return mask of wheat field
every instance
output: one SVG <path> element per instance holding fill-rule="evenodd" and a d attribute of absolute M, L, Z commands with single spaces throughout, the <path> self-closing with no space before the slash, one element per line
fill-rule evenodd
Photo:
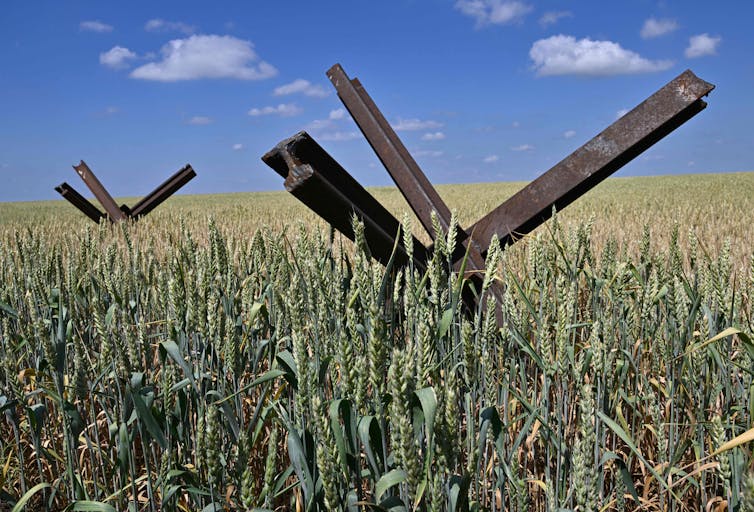
<path fill-rule="evenodd" d="M 754 299 L 754 173 L 609 179 L 512 247 L 490 249 L 476 309 L 465 309 L 461 295 L 470 283 L 450 270 L 456 239 L 437 230 L 434 255 L 425 274 L 412 267 L 386 269 L 371 260 L 358 223 L 356 244 L 331 233 L 323 222 L 284 192 L 176 196 L 140 222 L 96 226 L 65 202 L 0 203 L 0 510 L 358 510 L 431 511 L 754 510 L 751 436 L 754 395 Z M 438 189 L 463 226 L 472 223 L 524 184 L 441 185 Z M 395 188 L 371 190 L 422 241 L 428 241 Z M 503 291 L 499 303 L 489 294 L 493 285 Z"/>

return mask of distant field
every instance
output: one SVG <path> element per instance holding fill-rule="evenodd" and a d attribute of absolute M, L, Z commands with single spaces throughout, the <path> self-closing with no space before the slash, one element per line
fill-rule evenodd
<path fill-rule="evenodd" d="M 734 261 L 742 265 L 747 263 L 749 244 L 745 242 L 754 240 L 754 172 L 740 173 L 677 175 L 646 177 L 610 178 L 565 209 L 560 218 L 567 226 L 593 220 L 593 241 L 600 248 L 608 237 L 614 238 L 630 252 L 636 252 L 645 225 L 649 226 L 655 243 L 661 248 L 668 242 L 674 224 L 678 226 L 682 243 L 686 240 L 689 230 L 694 230 L 703 249 L 717 252 L 726 238 L 731 238 Z M 211 216 L 220 225 L 252 233 L 260 226 L 277 228 L 299 222 L 324 226 L 324 222 L 288 193 L 282 191 L 200 195 L 176 195 L 149 215 L 147 224 L 156 230 L 173 224 L 168 220 L 182 217 L 187 221 L 205 222 Z M 525 182 L 439 185 L 438 190 L 451 209 L 455 210 L 462 226 L 470 225 L 525 185 Z M 74 230 L 91 222 L 66 201 L 53 201 L 17 203 L 0 203 L 0 229 L 11 229 L 54 222 L 54 229 Z M 398 191 L 392 187 L 370 188 L 374 196 L 400 219 L 411 210 Z M 416 234 L 426 241 L 419 224 L 415 221 Z M 134 204 L 134 198 L 119 198 L 119 203 Z"/>

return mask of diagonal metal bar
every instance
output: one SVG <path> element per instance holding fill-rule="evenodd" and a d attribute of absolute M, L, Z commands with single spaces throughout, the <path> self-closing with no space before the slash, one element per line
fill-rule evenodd
<path fill-rule="evenodd" d="M 429 181 L 379 110 L 376 105 L 358 80 L 350 80 L 341 66 L 337 63 L 328 70 L 327 75 L 336 89 L 340 98 L 369 143 L 387 170 L 429 234 L 433 234 L 431 214 L 434 210 L 443 224 L 442 228 L 447 229 L 451 214 L 449 209 Z"/>
<path fill-rule="evenodd" d="M 714 89 L 714 85 L 698 78 L 688 70 L 671 81 L 599 134 L 467 229 L 478 240 L 488 244 L 493 234 L 497 234 L 503 245 L 515 242 L 517 238 L 529 233 L 549 218 L 553 208 L 562 209 L 684 123 L 706 107 L 706 103 L 701 99 Z"/>
<path fill-rule="evenodd" d="M 432 211 L 436 213 L 442 227 L 445 231 L 449 229 L 451 214 L 449 209 L 406 148 L 358 79 L 350 79 L 339 64 L 334 64 L 326 74 L 336 89 L 341 100 L 390 175 L 427 232 L 434 238 L 435 234 L 432 225 Z M 458 227 L 457 238 L 460 243 L 457 253 L 461 257 L 468 251 L 467 269 L 472 270 L 483 270 L 485 265 L 479 246 L 473 242 L 468 246 L 470 240 L 466 233 Z"/>
<path fill-rule="evenodd" d="M 401 223 L 370 194 L 306 132 L 302 132 L 282 141 L 262 157 L 263 161 L 285 179 L 285 188 L 331 225 L 353 241 L 352 215 L 359 217 L 364 223 L 366 241 L 372 256 L 383 264 L 387 264 L 393 253 L 396 238 L 401 239 Z M 415 266 L 422 271 L 426 268 L 428 254 L 423 244 L 414 238 L 413 244 L 414 248 L 413 261 Z M 402 244 L 398 242 L 395 257 L 397 263 L 403 265 L 410 260 Z"/>
<path fill-rule="evenodd" d="M 117 221 L 122 220 L 127 217 L 120 209 L 112 197 L 83 160 L 82 160 L 78 166 L 72 166 L 106 211 L 111 221 Z"/>
<path fill-rule="evenodd" d="M 54 189 L 65 199 L 73 205 L 93 221 L 97 223 L 107 216 L 103 213 L 65 181 Z"/>
<path fill-rule="evenodd" d="M 133 218 L 145 215 L 149 213 L 197 175 L 191 166 L 188 163 L 130 209 L 129 215 Z"/>

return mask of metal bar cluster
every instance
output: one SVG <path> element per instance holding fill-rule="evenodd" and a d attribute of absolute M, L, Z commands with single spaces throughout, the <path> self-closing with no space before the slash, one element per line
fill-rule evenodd
<path fill-rule="evenodd" d="M 553 208 L 562 209 L 705 108 L 706 104 L 701 98 L 709 94 L 715 87 L 687 70 L 556 165 L 467 229 L 458 228 L 457 239 L 462 243 L 454 257 L 457 263 L 467 253 L 467 270 L 476 271 L 484 270 L 484 259 L 494 234 L 505 248 L 546 221 L 551 215 Z M 395 249 L 398 260 L 405 261 L 407 257 L 399 243 L 400 225 L 362 186 L 304 131 L 281 142 L 261 159 L 285 179 L 285 188 L 346 236 L 353 239 L 351 217 L 356 214 L 365 223 L 365 236 L 373 257 L 386 263 Z M 434 237 L 432 213 L 436 214 L 443 229 L 450 229 L 450 211 L 357 78 L 351 79 L 337 63 L 326 72 L 342 102 L 430 236 Z M 423 266 L 431 250 L 415 241 L 414 264 Z M 472 281 L 480 277 L 472 273 Z"/>
<path fill-rule="evenodd" d="M 379 110 L 358 79 L 350 80 L 340 65 L 336 64 L 328 70 L 327 75 L 336 89 L 341 100 L 414 212 L 427 232 L 433 237 L 432 212 L 436 214 L 441 226 L 446 232 L 450 228 L 451 212 L 383 115 Z M 468 236 L 461 230 L 456 237 L 462 244 L 457 254 L 462 255 L 468 251 L 467 269 L 474 271 L 484 270 L 484 259 L 478 246 L 474 244 L 467 246 Z"/>
<path fill-rule="evenodd" d="M 359 217 L 364 223 L 366 239 L 371 255 L 385 265 L 393 254 L 394 240 L 402 236 L 400 222 L 352 177 L 306 132 L 301 132 L 288 139 L 284 140 L 263 156 L 262 160 L 284 178 L 285 189 L 296 197 L 348 238 L 353 240 L 352 215 Z M 418 240 L 414 239 L 414 263 L 422 269 L 426 266 L 427 250 Z M 396 251 L 397 262 L 404 265 L 409 260 L 402 244 L 398 244 Z"/>
<path fill-rule="evenodd" d="M 54 189 L 64 198 L 95 222 L 107 218 L 112 222 L 120 221 L 130 217 L 134 219 L 147 214 L 153 210 L 184 185 L 196 176 L 195 171 L 188 164 L 174 174 L 139 202 L 132 209 L 125 205 L 118 206 L 114 199 L 83 160 L 79 164 L 73 167 L 76 172 L 103 207 L 106 213 L 101 212 L 97 207 L 87 200 L 71 186 L 65 182 Z"/>

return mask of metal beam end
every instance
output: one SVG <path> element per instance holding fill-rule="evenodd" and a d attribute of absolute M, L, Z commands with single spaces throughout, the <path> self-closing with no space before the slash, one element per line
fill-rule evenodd
<path fill-rule="evenodd" d="M 311 165 L 307 163 L 295 165 L 289 168 L 288 174 L 285 178 L 284 185 L 286 192 L 293 193 L 300 187 L 305 185 L 308 179 L 310 179 L 314 174 L 314 170 Z"/>

